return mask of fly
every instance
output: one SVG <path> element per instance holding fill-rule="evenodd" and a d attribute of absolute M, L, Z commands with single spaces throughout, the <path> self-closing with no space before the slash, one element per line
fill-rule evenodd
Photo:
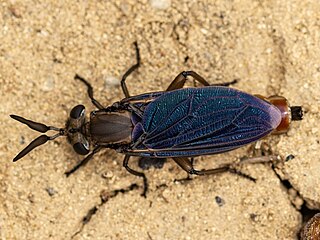
<path fill-rule="evenodd" d="M 104 148 L 109 148 L 125 155 L 123 165 L 129 173 L 144 178 L 144 196 L 147 190 L 147 180 L 145 174 L 131 168 L 128 164 L 131 156 L 137 156 L 151 158 L 171 158 L 183 169 L 190 174 L 202 175 L 213 174 L 230 170 L 227 166 L 214 169 L 202 170 L 195 170 L 189 157 L 221 153 L 233 150 L 256 141 L 272 133 L 283 133 L 287 131 L 292 120 L 302 120 L 302 108 L 298 106 L 289 106 L 288 102 L 284 97 L 278 96 L 265 97 L 258 95 L 253 95 L 228 87 L 237 81 L 211 85 L 202 77 L 193 71 L 184 71 L 176 77 L 165 91 L 146 93 L 134 96 L 130 96 L 126 83 L 127 77 L 140 66 L 140 55 L 137 43 L 135 43 L 137 63 L 129 68 L 123 76 L 121 81 L 121 85 L 125 98 L 106 107 L 94 98 L 93 89 L 89 82 L 77 74 L 75 78 L 86 85 L 89 97 L 98 110 L 90 112 L 90 119 L 86 121 L 84 105 L 78 105 L 73 108 L 64 128 L 59 128 L 28 120 L 16 115 L 9 115 L 14 119 L 37 131 L 44 133 L 50 130 L 57 131 L 55 135 L 50 136 L 42 135 L 34 140 L 13 159 L 14 162 L 20 159 L 37 147 L 60 136 L 65 136 L 73 147 L 75 153 L 87 156 L 66 174 L 67 176 L 76 171 L 79 167 L 84 165 L 98 152 Z M 188 76 L 192 77 L 205 87 L 183 88 Z"/>

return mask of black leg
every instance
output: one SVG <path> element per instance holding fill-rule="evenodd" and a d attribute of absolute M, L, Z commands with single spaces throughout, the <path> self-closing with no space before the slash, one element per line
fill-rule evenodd
<path fill-rule="evenodd" d="M 235 79 L 233 81 L 221 83 L 211 84 L 211 86 L 228 86 L 236 84 L 238 81 L 239 80 Z"/>
<path fill-rule="evenodd" d="M 173 80 L 166 90 L 167 91 L 171 91 L 173 90 L 182 88 L 184 86 L 188 76 L 191 76 L 197 81 L 205 86 L 210 86 L 210 84 L 202 77 L 195 72 L 193 71 L 183 71 Z"/>
<path fill-rule="evenodd" d="M 187 158 L 185 157 L 176 157 L 172 159 L 184 170 L 189 174 L 201 175 L 205 175 L 214 174 L 227 171 L 229 170 L 229 167 L 225 166 L 220 168 L 204 170 L 195 170 L 193 167 L 193 159 L 192 162 Z"/>
<path fill-rule="evenodd" d="M 193 166 L 194 161 L 194 157 L 191 157 L 190 160 L 188 158 L 184 158 L 180 159 L 174 158 L 173 159 L 182 169 L 186 171 L 188 177 L 180 179 L 175 179 L 175 181 L 184 182 L 184 181 L 188 181 L 192 180 L 191 175 L 189 172 L 189 171 L 193 172 L 194 171 Z"/>
<path fill-rule="evenodd" d="M 94 100 L 93 93 L 93 89 L 90 83 L 86 80 L 77 74 L 76 74 L 74 78 L 74 79 L 79 80 L 84 83 L 87 87 L 87 90 L 89 97 L 94 105 L 99 109 L 104 109 L 104 106 L 101 104 L 95 99 Z"/>
<path fill-rule="evenodd" d="M 166 90 L 167 91 L 171 91 L 177 89 L 179 89 L 183 87 L 186 81 L 188 76 L 192 76 L 194 79 L 200 83 L 205 86 L 228 86 L 237 83 L 237 80 L 234 80 L 230 82 L 215 84 L 209 84 L 205 79 L 195 72 L 193 71 L 183 71 L 174 79 Z"/>
<path fill-rule="evenodd" d="M 85 166 L 88 162 L 93 156 L 95 154 L 102 149 L 101 148 L 100 146 L 97 147 L 88 155 L 81 161 L 70 170 L 64 173 L 68 177 L 82 166 Z"/>
<path fill-rule="evenodd" d="M 195 170 L 193 167 L 193 160 L 190 161 L 188 158 L 182 157 L 176 157 L 172 159 L 183 169 L 189 174 L 202 175 L 208 175 L 220 173 L 228 171 L 232 173 L 234 173 L 246 178 L 251 179 L 249 180 L 255 181 L 255 179 L 250 176 L 243 173 L 235 169 L 232 164 L 228 165 L 227 165 L 213 169 Z"/>
<path fill-rule="evenodd" d="M 130 157 L 129 155 L 126 155 L 123 161 L 123 165 L 129 173 L 134 174 L 132 175 L 138 176 L 143 178 L 144 188 L 143 193 L 141 195 L 145 197 L 146 197 L 146 193 L 148 189 L 148 186 L 147 179 L 144 173 L 136 171 L 136 170 L 131 169 L 128 165 L 128 164 Z"/>
<path fill-rule="evenodd" d="M 128 76 L 140 66 L 140 54 L 137 42 L 134 42 L 134 43 L 136 50 L 136 59 L 137 63 L 130 67 L 125 73 L 122 78 L 121 82 L 121 86 L 124 94 L 126 98 L 130 97 L 130 95 L 127 87 L 125 82 Z"/>

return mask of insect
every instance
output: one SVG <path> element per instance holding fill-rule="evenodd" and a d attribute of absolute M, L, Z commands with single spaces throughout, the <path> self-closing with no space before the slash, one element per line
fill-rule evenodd
<path fill-rule="evenodd" d="M 203 78 L 193 71 L 184 71 L 177 76 L 165 91 L 146 93 L 134 96 L 130 96 L 126 83 L 127 77 L 140 66 L 140 55 L 137 43 L 135 42 L 137 63 L 129 68 L 122 78 L 121 85 L 125 98 L 106 107 L 94 98 L 92 86 L 83 78 L 78 75 L 74 78 L 86 84 L 89 97 L 98 110 L 90 113 L 89 122 L 85 117 L 85 108 L 82 104 L 75 106 L 71 111 L 65 127 L 61 128 L 49 126 L 13 115 L 11 117 L 37 131 L 44 133 L 50 130 L 58 132 L 52 136 L 42 135 L 35 139 L 12 160 L 17 161 L 35 148 L 49 141 L 65 135 L 77 154 L 87 156 L 66 174 L 69 175 L 85 164 L 99 151 L 104 148 L 109 148 L 125 155 L 123 165 L 129 173 L 144 178 L 144 195 L 147 190 L 147 181 L 144 173 L 130 168 L 128 164 L 131 156 L 135 156 L 155 158 L 171 158 L 182 168 L 190 174 L 204 175 L 227 171 L 228 167 L 204 170 L 195 170 L 189 158 L 195 156 L 221 153 L 235 149 L 256 141 L 271 133 L 282 133 L 288 130 L 291 120 L 302 120 L 302 110 L 300 106 L 290 107 L 286 99 L 279 96 L 263 97 L 259 95 L 254 96 L 244 92 L 228 87 L 233 82 L 211 85 Z M 188 76 L 192 77 L 205 87 L 183 88 Z"/>

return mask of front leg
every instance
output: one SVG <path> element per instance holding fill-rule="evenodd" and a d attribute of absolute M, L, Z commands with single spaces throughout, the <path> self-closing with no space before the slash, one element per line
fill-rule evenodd
<path fill-rule="evenodd" d="M 82 77 L 77 74 L 76 74 L 74 78 L 75 80 L 79 80 L 84 83 L 87 87 L 87 92 L 92 102 L 99 110 L 104 109 L 104 106 L 96 100 L 93 96 L 93 89 L 90 83 Z"/>
<path fill-rule="evenodd" d="M 128 89 L 126 85 L 126 80 L 129 75 L 137 69 L 139 68 L 140 64 L 140 53 L 139 48 L 137 42 L 134 42 L 135 47 L 136 51 L 136 64 L 132 65 L 125 73 L 122 78 L 121 83 L 122 90 L 126 98 L 130 97 L 130 95 Z"/>
<path fill-rule="evenodd" d="M 102 149 L 102 147 L 101 146 L 97 146 L 97 148 L 96 146 L 90 154 L 89 154 L 83 159 L 79 162 L 71 169 L 66 172 L 65 173 L 66 177 L 68 177 L 73 173 L 79 169 L 81 167 L 86 165 L 89 161 L 90 160 L 91 160 L 94 155 Z"/>

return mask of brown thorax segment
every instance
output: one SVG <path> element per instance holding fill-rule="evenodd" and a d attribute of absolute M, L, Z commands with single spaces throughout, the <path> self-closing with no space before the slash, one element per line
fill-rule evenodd
<path fill-rule="evenodd" d="M 88 126 L 88 131 L 91 138 L 92 142 L 98 145 L 122 144 L 127 144 L 131 143 L 132 139 L 131 138 L 131 134 L 133 126 L 131 120 L 131 115 L 129 111 L 124 110 L 122 111 L 114 112 L 110 112 L 98 111 L 91 114 L 90 118 L 90 122 Z"/>

